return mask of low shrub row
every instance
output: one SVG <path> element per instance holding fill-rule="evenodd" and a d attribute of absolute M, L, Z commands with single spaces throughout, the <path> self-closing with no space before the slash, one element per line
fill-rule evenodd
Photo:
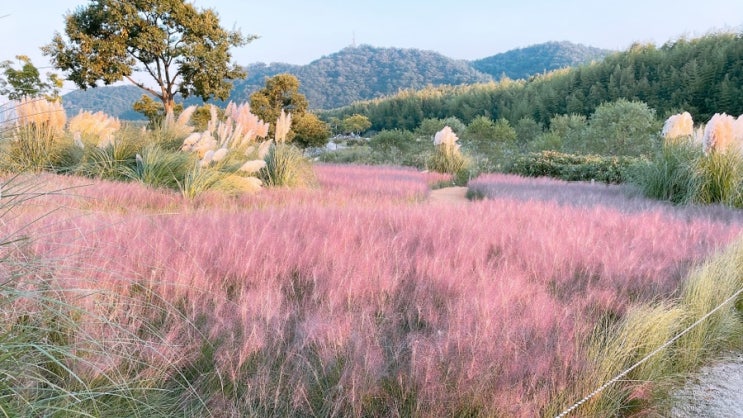
<path fill-rule="evenodd" d="M 626 179 L 631 167 L 641 161 L 638 157 L 584 155 L 567 154 L 554 151 L 544 151 L 536 153 L 530 153 L 522 156 L 516 157 L 506 169 L 508 173 L 531 177 L 551 177 L 571 181 L 584 181 L 593 180 L 605 183 L 623 183 Z"/>

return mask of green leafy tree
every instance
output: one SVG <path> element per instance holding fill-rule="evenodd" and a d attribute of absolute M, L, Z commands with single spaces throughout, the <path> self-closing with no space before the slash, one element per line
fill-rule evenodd
<path fill-rule="evenodd" d="M 0 70 L 3 70 L 4 76 L 0 76 L 0 94 L 5 95 L 11 100 L 19 100 L 25 97 L 31 97 L 46 96 L 47 99 L 54 100 L 59 97 L 59 91 L 64 82 L 55 74 L 49 72 L 46 76 L 46 81 L 42 81 L 39 71 L 33 64 L 30 58 L 24 55 L 19 55 L 15 57 L 20 65 L 19 69 L 13 68 L 13 62 L 9 60 L 0 63 Z"/>
<path fill-rule="evenodd" d="M 517 133 L 515 129 L 511 126 L 508 120 L 504 118 L 499 118 L 494 124 L 494 131 L 493 135 L 496 140 L 500 142 L 508 144 L 516 142 L 517 137 Z"/>
<path fill-rule="evenodd" d="M 133 110 L 144 115 L 148 119 L 150 128 L 154 128 L 161 124 L 166 114 L 162 103 L 154 100 L 148 94 L 143 94 L 141 98 L 132 105 Z M 177 114 L 183 111 L 183 104 L 177 103 L 173 109 L 174 114 Z"/>
<path fill-rule="evenodd" d="M 649 154 L 653 148 L 653 140 L 661 128 L 661 123 L 655 119 L 655 111 L 642 102 L 621 99 L 614 102 L 606 103 L 599 106 L 591 117 L 589 123 L 587 147 L 589 152 L 607 155 L 622 155 L 631 156 Z"/>
<path fill-rule="evenodd" d="M 308 112 L 292 117 L 292 131 L 295 133 L 292 142 L 302 147 L 320 147 L 326 144 L 330 135 L 330 131 L 327 124 L 320 120 L 315 114 Z"/>
<path fill-rule="evenodd" d="M 163 118 L 164 108 L 161 102 L 154 101 L 150 95 L 143 94 L 140 99 L 135 102 L 132 106 L 133 110 L 144 115 L 148 120 L 151 127 L 153 127 L 161 122 Z"/>
<path fill-rule="evenodd" d="M 233 80 L 246 77 L 244 71 L 235 64 L 230 64 L 230 48 L 244 45 L 253 40 L 255 36 L 244 36 L 238 31 L 225 30 L 220 25 L 217 13 L 210 9 L 200 10 L 182 0 L 92 0 L 88 5 L 79 8 L 66 16 L 65 32 L 67 39 L 57 32 L 51 43 L 42 48 L 44 54 L 50 56 L 56 68 L 69 72 L 68 79 L 83 89 L 96 87 L 100 81 L 107 85 L 126 79 L 161 100 L 166 113 L 174 110 L 176 93 L 184 97 L 197 96 L 205 100 L 214 97 L 224 100 L 229 96 Z M 152 88 L 133 77 L 134 71 L 142 71 L 154 81 L 158 88 Z"/>
<path fill-rule="evenodd" d="M 524 117 L 519 119 L 514 128 L 517 135 L 517 139 L 520 146 L 525 146 L 529 142 L 535 140 L 538 136 L 542 134 L 543 130 L 541 125 L 531 117 Z"/>
<path fill-rule="evenodd" d="M 308 102 L 304 95 L 299 92 L 300 81 L 294 76 L 289 74 L 280 74 L 266 80 L 265 87 L 253 93 L 250 97 L 251 111 L 265 121 L 276 121 L 282 111 L 292 114 L 292 126 L 287 136 L 287 141 L 294 141 L 301 147 L 325 145 L 330 134 L 327 124 L 319 120 L 317 116 L 307 111 L 308 107 Z M 273 138 L 275 126 L 271 125 L 268 136 Z"/>
<path fill-rule="evenodd" d="M 472 120 L 466 128 L 466 132 L 467 136 L 478 139 L 496 139 L 496 130 L 495 123 L 489 117 L 485 116 L 478 116 Z"/>
<path fill-rule="evenodd" d="M 444 119 L 440 119 L 430 118 L 422 120 L 416 131 L 419 135 L 427 137 L 432 136 L 446 126 L 450 127 L 454 133 L 459 134 L 465 131 L 466 127 L 457 117 L 448 117 Z"/>
<path fill-rule="evenodd" d="M 371 127 L 371 123 L 368 117 L 358 114 L 354 114 L 343 119 L 342 124 L 344 132 L 349 132 L 355 134 L 360 134 L 366 131 Z"/>
<path fill-rule="evenodd" d="M 265 121 L 272 122 L 276 121 L 283 109 L 286 113 L 290 113 L 295 117 L 305 113 L 308 107 L 308 102 L 304 95 L 299 92 L 300 81 L 294 76 L 289 74 L 279 74 L 266 80 L 265 87 L 251 94 L 250 99 L 250 103 L 251 111 Z M 273 137 L 273 125 L 268 135 Z"/>

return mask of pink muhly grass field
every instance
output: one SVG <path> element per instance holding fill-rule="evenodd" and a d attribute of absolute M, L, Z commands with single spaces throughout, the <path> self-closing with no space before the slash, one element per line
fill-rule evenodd
<path fill-rule="evenodd" d="M 192 203 L 135 185 L 99 183 L 83 192 L 87 199 L 65 201 L 65 206 L 29 227 L 37 255 L 57 261 L 51 274 L 67 287 L 110 290 L 134 298 L 153 294 L 178 313 L 163 320 L 161 334 L 168 343 L 153 344 L 152 361 L 197 362 L 206 344 L 214 348 L 211 373 L 229 382 L 233 392 L 202 389 L 210 395 L 216 414 L 416 415 L 440 416 L 461 414 L 535 416 L 581 375 L 589 358 L 583 345 L 598 324 L 621 317 L 631 303 L 677 296 L 678 286 L 691 266 L 732 241 L 740 232 L 741 216 L 710 216 L 703 211 L 686 212 L 625 195 L 604 185 L 577 185 L 545 180 L 529 181 L 511 176 L 486 176 L 472 183 L 488 199 L 465 205 L 429 205 L 422 201 L 430 181 L 421 173 L 404 169 L 337 166 L 317 166 L 320 188 L 312 190 L 266 190 L 255 196 L 235 199 L 212 197 Z M 132 306 L 129 311 L 111 312 L 136 330 L 152 314 Z M 69 178 L 48 176 L 48 181 L 64 184 Z M 115 199 L 117 207 L 89 202 Z M 12 223 L 24 222 L 23 215 L 12 218 Z"/>

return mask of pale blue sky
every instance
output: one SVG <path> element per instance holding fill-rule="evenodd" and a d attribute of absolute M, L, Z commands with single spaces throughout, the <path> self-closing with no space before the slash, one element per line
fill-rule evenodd
<path fill-rule="evenodd" d="M 681 36 L 696 37 L 714 30 L 723 29 L 741 31 L 743 27 L 743 0 L 708 0 L 704 2 L 681 0 L 631 0 L 604 2 L 595 0 L 535 1 L 433 0 L 262 0 L 194 0 L 195 6 L 214 8 L 219 14 L 224 26 L 259 35 L 260 39 L 233 52 L 234 59 L 241 64 L 257 62 L 282 62 L 304 64 L 350 45 L 355 37 L 356 43 L 384 47 L 389 46 L 433 50 L 455 59 L 475 59 L 542 42 L 563 40 L 610 49 L 625 49 L 634 42 L 661 44 Z M 39 46 L 49 42 L 54 32 L 63 30 L 63 14 L 89 2 L 81 0 L 6 0 L 0 6 L 0 60 L 11 59 L 18 54 L 29 55 L 39 67 L 49 64 L 39 51 Z"/>

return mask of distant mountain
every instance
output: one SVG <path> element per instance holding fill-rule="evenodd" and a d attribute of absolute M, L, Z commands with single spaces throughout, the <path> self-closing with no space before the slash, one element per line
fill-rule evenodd
<path fill-rule="evenodd" d="M 249 76 L 245 79 L 236 81 L 229 100 L 240 102 L 248 101 L 250 94 L 264 86 L 266 78 L 283 73 L 289 73 L 297 76 L 301 83 L 300 92 L 306 95 L 312 109 L 329 109 L 344 106 L 356 101 L 372 99 L 394 94 L 404 89 L 421 89 L 428 86 L 471 84 L 496 80 L 504 74 L 513 79 L 526 77 L 554 69 L 586 62 L 606 56 L 610 51 L 563 42 L 551 42 L 504 53 L 472 62 L 451 59 L 435 52 L 415 49 L 379 48 L 366 45 L 346 48 L 302 66 L 282 63 L 256 63 L 245 67 Z M 63 102 L 70 115 L 76 114 L 81 109 L 96 111 L 100 110 L 123 119 L 142 119 L 141 115 L 131 109 L 132 103 L 141 97 L 142 91 L 133 86 L 94 88 L 65 94 Z M 202 103 L 195 99 L 188 99 L 187 104 Z"/>
<path fill-rule="evenodd" d="M 132 109 L 132 104 L 141 97 L 144 91 L 139 88 L 132 85 L 126 85 L 124 86 L 111 86 L 92 88 L 85 90 L 75 90 L 64 95 L 62 102 L 68 116 L 71 117 L 79 113 L 80 110 L 86 110 L 94 112 L 101 111 L 124 120 L 145 120 L 144 116 Z"/>
<path fill-rule="evenodd" d="M 305 94 L 312 108 L 321 109 L 335 108 L 360 100 L 365 100 L 397 93 L 400 89 L 420 89 L 430 85 L 459 85 L 490 81 L 490 77 L 477 71 L 466 61 L 454 60 L 435 52 L 415 49 L 383 48 L 362 45 L 357 47 L 348 47 L 303 66 L 292 66 L 285 64 L 255 64 L 247 67 L 248 79 L 236 82 L 232 96 L 233 100 L 247 100 L 252 92 L 264 86 L 265 78 L 284 72 L 297 76 L 301 83 L 300 92 Z"/>
<path fill-rule="evenodd" d="M 511 79 L 524 79 L 533 75 L 558 69 L 601 60 L 614 51 L 563 41 L 564 42 L 549 42 L 512 50 L 481 59 L 472 62 L 472 66 L 479 71 L 488 74 L 497 80 L 505 76 Z"/>

